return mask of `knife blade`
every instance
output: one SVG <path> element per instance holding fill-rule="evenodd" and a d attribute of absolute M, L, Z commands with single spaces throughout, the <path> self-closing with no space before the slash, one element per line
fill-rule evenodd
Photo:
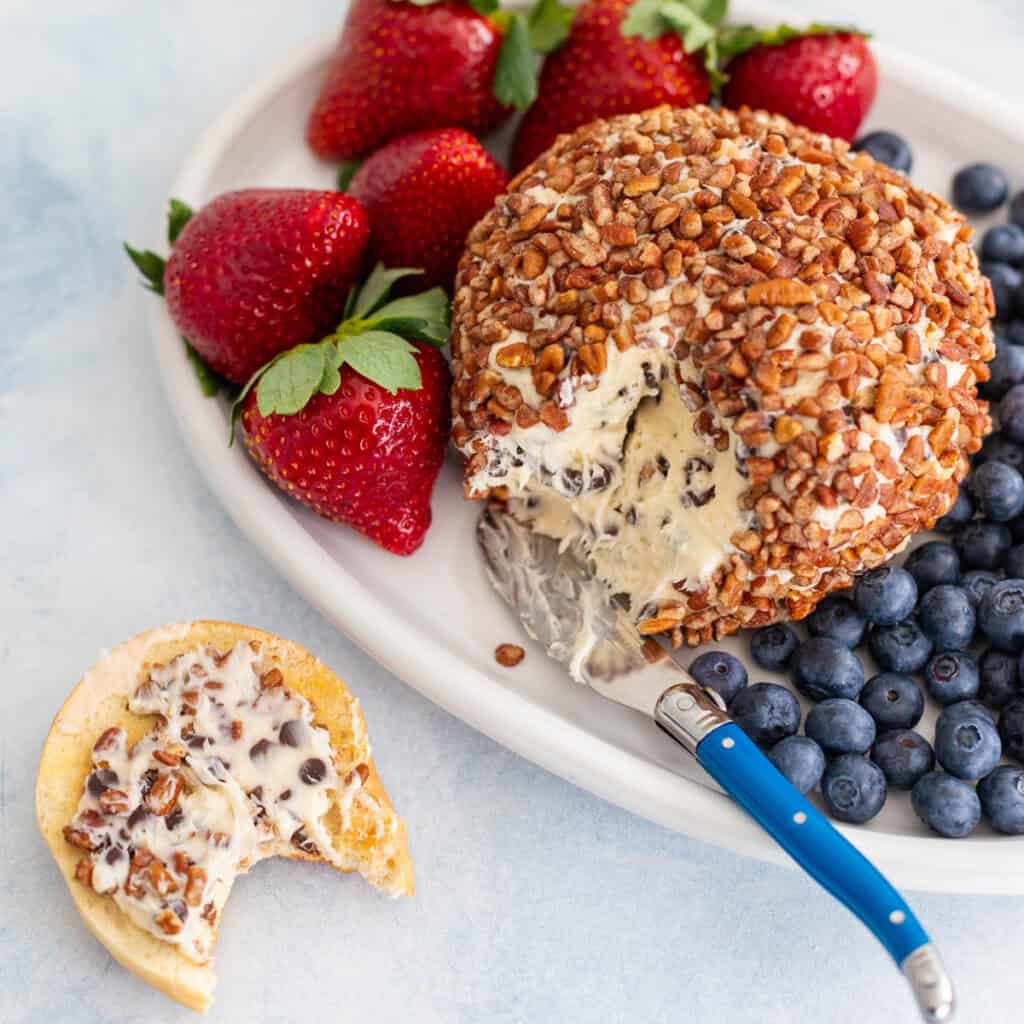
<path fill-rule="evenodd" d="M 614 603 L 583 552 L 576 546 L 537 534 L 505 512 L 489 507 L 478 521 L 477 539 L 492 588 L 515 611 L 527 633 L 577 681 L 604 697 L 648 716 L 699 761 L 712 778 L 756 820 L 808 874 L 860 918 L 886 948 L 908 980 L 923 1020 L 951 1022 L 955 1007 L 952 984 L 936 950 L 908 905 L 879 871 L 798 792 L 728 716 L 720 695 L 691 679 L 654 639 L 641 637 L 628 613 Z"/>

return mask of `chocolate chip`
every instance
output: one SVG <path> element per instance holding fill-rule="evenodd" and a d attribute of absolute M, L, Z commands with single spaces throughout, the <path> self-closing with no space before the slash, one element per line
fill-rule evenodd
<path fill-rule="evenodd" d="M 581 471 L 573 469 L 566 469 L 561 476 L 561 488 L 564 494 L 568 496 L 577 496 L 581 493 L 583 486 L 583 479 Z"/>
<path fill-rule="evenodd" d="M 310 758 L 303 762 L 299 769 L 299 776 L 302 782 L 308 785 L 314 785 L 320 783 L 325 779 L 327 772 L 327 768 L 325 762 L 319 758 Z"/>
<path fill-rule="evenodd" d="M 170 908 L 177 917 L 183 922 L 187 919 L 188 913 L 188 908 L 185 902 L 181 900 L 174 900 L 169 905 Z"/>
<path fill-rule="evenodd" d="M 196 734 L 188 738 L 187 744 L 190 749 L 197 750 L 202 750 L 205 746 L 213 743 L 212 737 Z"/>
<path fill-rule="evenodd" d="M 311 855 L 317 855 L 319 851 L 315 843 L 308 837 L 303 828 L 300 827 L 291 837 L 291 843 L 302 852 Z"/>
<path fill-rule="evenodd" d="M 141 775 L 140 784 L 140 788 L 143 795 L 147 794 L 159 776 L 159 771 L 156 769 L 149 769 Z"/>
<path fill-rule="evenodd" d="M 121 860 L 124 855 L 124 851 L 119 847 L 113 845 L 107 852 L 104 859 L 108 865 L 112 865 Z"/>
<path fill-rule="evenodd" d="M 305 723 L 300 720 L 291 720 L 284 723 L 281 727 L 279 733 L 279 739 L 282 744 L 292 747 L 299 747 L 305 742 L 307 731 Z"/>
<path fill-rule="evenodd" d="M 145 820 L 149 816 L 149 811 L 145 806 L 140 804 L 128 817 L 127 822 L 129 828 L 135 828 Z"/>
<path fill-rule="evenodd" d="M 690 485 L 694 476 L 698 474 L 711 472 L 713 465 L 703 458 L 694 456 L 687 459 L 684 467 L 685 481 L 688 487 Z"/>
<path fill-rule="evenodd" d="M 94 797 L 98 798 L 106 789 L 116 787 L 119 780 L 117 775 L 114 771 L 107 769 L 98 769 L 90 774 L 87 784 L 89 793 Z"/>
<path fill-rule="evenodd" d="M 663 477 L 667 477 L 670 469 L 670 464 L 668 459 L 663 455 L 659 454 L 656 458 L 656 467 Z"/>
<path fill-rule="evenodd" d="M 252 760 L 256 760 L 265 757 L 273 744 L 269 740 L 264 738 L 256 742 L 249 750 L 249 755 Z"/>
<path fill-rule="evenodd" d="M 176 829 L 180 824 L 185 816 L 180 806 L 175 806 L 164 818 L 166 827 L 170 830 Z"/>
<path fill-rule="evenodd" d="M 628 525 L 636 525 L 637 519 L 637 513 L 635 507 L 631 507 L 625 514 L 625 520 Z"/>

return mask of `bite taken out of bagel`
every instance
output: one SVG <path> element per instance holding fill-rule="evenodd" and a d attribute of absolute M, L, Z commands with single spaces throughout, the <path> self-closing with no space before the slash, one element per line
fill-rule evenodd
<path fill-rule="evenodd" d="M 211 953 L 221 912 L 235 877 L 269 856 L 324 861 L 343 872 L 356 871 L 390 896 L 412 895 L 415 881 L 404 828 L 375 769 L 360 704 L 332 671 L 298 645 L 262 630 L 225 622 L 199 621 L 152 629 L 113 649 L 82 677 L 56 716 L 42 751 L 36 787 L 37 821 L 86 925 L 119 963 L 178 1002 L 204 1013 L 210 1006 L 215 982 Z"/>

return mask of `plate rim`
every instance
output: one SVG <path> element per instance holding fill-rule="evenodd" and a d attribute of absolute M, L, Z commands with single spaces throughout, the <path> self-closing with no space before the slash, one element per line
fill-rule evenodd
<path fill-rule="evenodd" d="M 787 856 L 724 795 L 627 752 L 503 686 L 448 651 L 423 628 L 394 615 L 374 593 L 327 554 L 245 456 L 226 448 L 220 405 L 201 395 L 179 338 L 163 303 L 153 303 L 148 311 L 163 386 L 179 430 L 206 482 L 238 527 L 288 583 L 365 652 L 401 680 L 467 724 L 543 768 L 616 805 L 687 836 L 761 860 L 793 866 Z M 897 835 L 837 825 L 841 832 L 902 887 L 923 892 L 1024 893 L 1024 838 L 986 837 L 954 843 L 937 837 Z M 234 138 L 268 101 L 322 63 L 334 48 L 334 37 L 315 36 L 292 48 L 260 78 L 239 93 L 203 131 L 181 165 L 168 194 L 187 198 L 204 195 L 209 176 Z M 939 71 L 922 59 L 876 41 L 872 44 L 882 81 L 936 93 L 974 119 L 994 124 L 1024 141 L 1024 110 L 969 82 Z M 388 621 L 387 642 L 382 642 L 381 621 Z M 766 17 L 766 7 L 758 6 L 758 16 Z M 328 560 L 332 571 L 321 571 Z"/>

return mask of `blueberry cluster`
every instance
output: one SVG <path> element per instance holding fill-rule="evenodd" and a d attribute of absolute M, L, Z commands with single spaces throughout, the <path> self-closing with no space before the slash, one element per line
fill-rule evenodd
<path fill-rule="evenodd" d="M 792 690 L 772 682 L 749 683 L 744 663 L 724 651 L 702 653 L 689 668 L 695 680 L 720 692 L 735 720 L 802 794 L 819 786 L 826 811 L 841 822 L 864 823 L 879 813 L 891 789 L 909 790 L 915 813 L 938 834 L 951 837 L 967 836 L 985 815 L 997 831 L 1024 835 L 1024 766 L 1000 763 L 1003 755 L 1024 763 L 1024 579 L 1007 577 L 1007 551 L 988 569 L 976 569 L 971 547 L 934 540 L 917 548 L 901 567 L 886 565 L 863 574 L 852 591 L 827 597 L 805 621 L 810 637 L 803 640 L 791 624 L 777 624 L 751 634 L 752 661 L 765 669 L 788 672 L 797 691 L 814 701 L 800 736 L 801 706 Z M 926 694 L 941 707 L 932 743 L 915 729 L 925 712 Z M 866 645 L 881 671 L 868 680 L 855 649 Z M 972 516 L 951 527 L 957 534 L 990 521 Z M 973 480 L 969 476 L 963 500 L 972 508 Z"/>

